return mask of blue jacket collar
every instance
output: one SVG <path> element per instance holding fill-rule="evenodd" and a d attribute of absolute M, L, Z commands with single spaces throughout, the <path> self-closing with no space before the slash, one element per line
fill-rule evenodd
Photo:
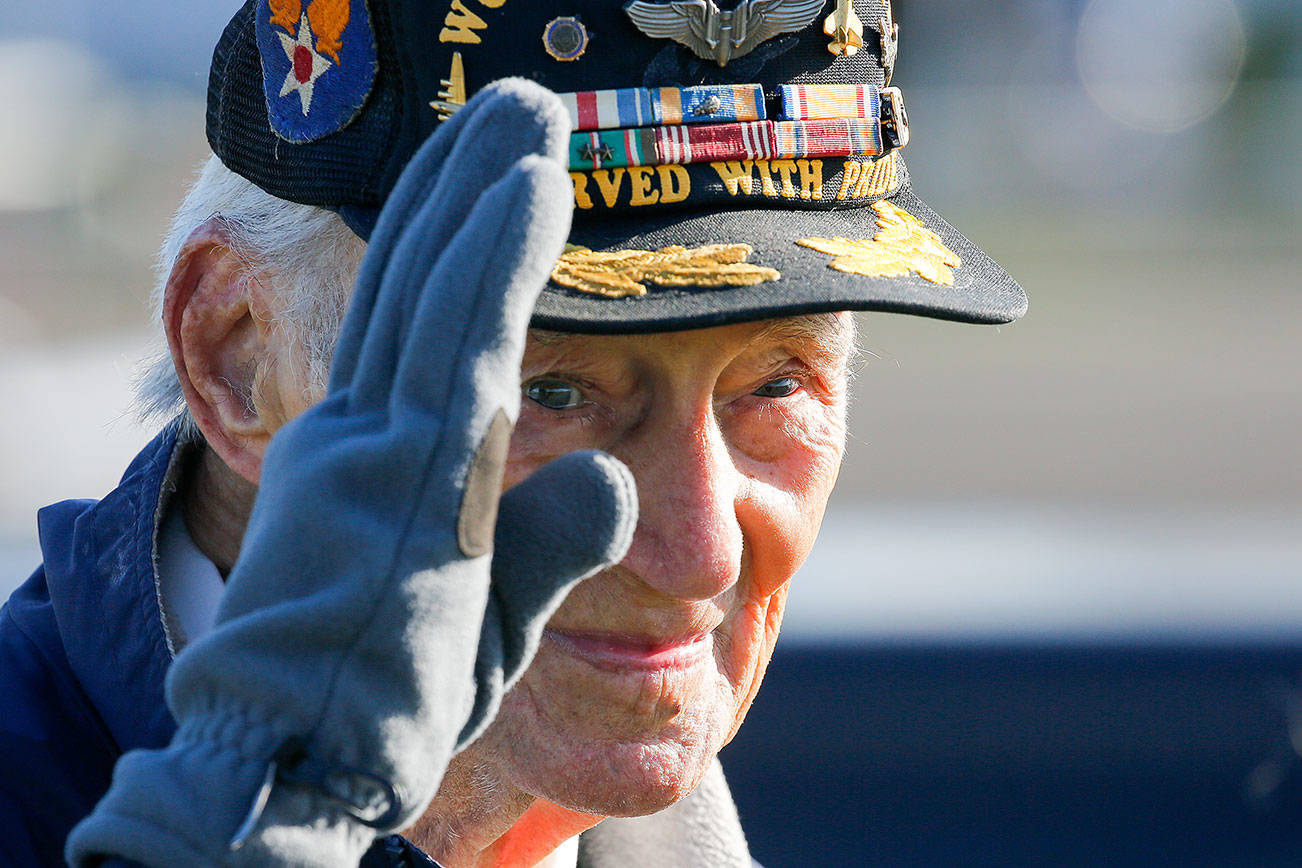
<path fill-rule="evenodd" d="M 123 750 L 166 745 L 176 727 L 164 700 L 164 677 L 172 659 L 160 611 L 154 564 L 154 538 L 164 485 L 178 439 L 178 425 L 169 425 L 131 462 L 118 487 L 99 502 L 65 501 L 39 511 L 38 524 L 50 597 L 70 665 L 119 747 Z"/>

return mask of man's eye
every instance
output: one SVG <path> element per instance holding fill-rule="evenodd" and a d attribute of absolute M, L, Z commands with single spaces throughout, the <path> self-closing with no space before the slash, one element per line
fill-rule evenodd
<path fill-rule="evenodd" d="M 785 398 L 795 393 L 800 387 L 799 381 L 794 377 L 782 377 L 766 383 L 751 394 L 756 396 L 770 398 Z"/>
<path fill-rule="evenodd" d="M 560 380 L 550 379 L 535 380 L 525 387 L 525 396 L 536 403 L 548 409 L 558 411 L 574 409 L 580 407 L 584 402 L 583 394 L 576 386 Z"/>

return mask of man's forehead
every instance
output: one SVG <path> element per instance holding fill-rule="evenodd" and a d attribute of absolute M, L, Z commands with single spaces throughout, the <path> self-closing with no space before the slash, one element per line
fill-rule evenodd
<path fill-rule="evenodd" d="M 812 351 L 831 356 L 848 356 L 853 349 L 855 338 L 855 319 L 849 312 L 833 312 L 776 318 L 745 325 L 656 333 L 643 333 L 636 336 L 641 340 L 654 341 L 659 338 L 690 336 L 710 341 L 724 331 L 734 332 L 741 327 L 750 332 L 746 344 L 780 344 L 787 343 L 808 345 Z M 598 335 L 531 328 L 528 335 L 531 343 L 560 351 L 586 346 L 598 346 L 629 337 L 624 335 Z"/>

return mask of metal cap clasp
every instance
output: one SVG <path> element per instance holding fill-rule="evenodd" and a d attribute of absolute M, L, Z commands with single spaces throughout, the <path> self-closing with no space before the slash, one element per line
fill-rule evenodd
<path fill-rule="evenodd" d="M 885 87 L 880 90 L 882 105 L 881 127 L 883 132 L 884 153 L 887 154 L 907 146 L 910 139 L 909 123 L 903 94 L 898 87 Z"/>

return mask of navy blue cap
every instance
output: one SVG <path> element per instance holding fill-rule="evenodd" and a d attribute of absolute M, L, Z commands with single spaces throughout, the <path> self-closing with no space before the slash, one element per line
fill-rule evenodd
<path fill-rule="evenodd" d="M 364 238 L 411 154 L 445 118 L 486 83 L 509 76 L 527 77 L 567 97 L 574 113 L 587 93 L 620 90 L 628 105 L 607 94 L 593 124 L 579 120 L 571 162 L 576 208 L 571 240 L 577 249 L 563 257 L 536 308 L 533 325 L 575 332 L 628 332 L 668 330 L 831 310 L 891 310 L 970 322 L 1005 323 L 1025 313 L 1026 294 L 1008 274 L 916 197 L 900 149 L 909 134 L 901 93 L 889 79 L 897 45 L 888 0 L 740 0 L 723 9 L 710 0 L 250 0 L 235 14 L 216 47 L 210 79 L 206 132 L 213 150 L 227 166 L 279 198 L 334 209 Z M 827 85 L 867 95 L 873 110 L 828 113 L 863 116 L 868 122 L 833 122 L 834 134 L 826 133 L 818 111 L 792 115 L 791 105 Z M 731 95 L 754 91 L 757 114 L 731 116 Z M 758 131 L 765 142 L 741 141 Z"/>

